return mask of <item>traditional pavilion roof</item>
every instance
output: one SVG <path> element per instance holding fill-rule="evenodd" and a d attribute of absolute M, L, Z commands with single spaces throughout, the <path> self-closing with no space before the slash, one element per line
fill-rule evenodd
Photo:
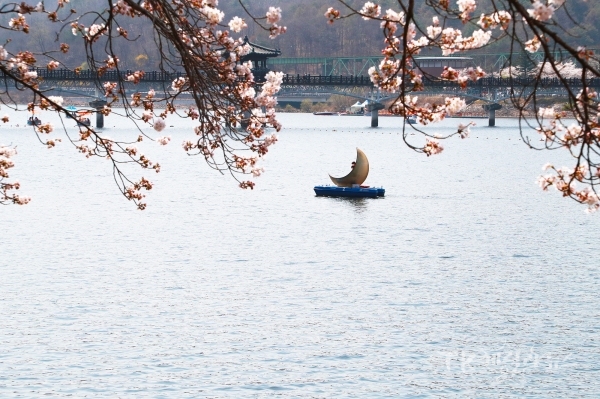
<path fill-rule="evenodd" d="M 251 48 L 250 52 L 242 57 L 241 58 L 242 61 L 253 60 L 251 61 L 261 60 L 272 57 L 276 57 L 282 54 L 279 49 L 273 49 L 258 45 L 250 42 L 247 36 L 244 39 L 244 44 L 248 44 Z"/>

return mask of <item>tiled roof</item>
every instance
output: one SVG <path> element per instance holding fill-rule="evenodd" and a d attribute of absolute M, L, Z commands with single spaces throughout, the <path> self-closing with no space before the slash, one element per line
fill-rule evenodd
<path fill-rule="evenodd" d="M 249 45 L 252 49 L 250 53 L 250 54 L 254 53 L 255 54 L 265 55 L 268 57 L 275 57 L 281 55 L 281 51 L 278 49 L 273 49 L 258 45 L 250 42 L 247 36 L 244 39 L 244 43 Z"/>

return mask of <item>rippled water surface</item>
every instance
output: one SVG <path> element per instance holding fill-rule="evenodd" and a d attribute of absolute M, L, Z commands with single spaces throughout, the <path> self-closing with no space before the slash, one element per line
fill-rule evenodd
<path fill-rule="evenodd" d="M 380 118 L 380 129 L 369 128 L 369 118 L 281 114 L 284 129 L 264 164 L 267 170 L 254 191 L 240 190 L 232 179 L 210 170 L 200 158 L 185 156 L 179 143 L 193 135 L 187 122 L 178 121 L 167 133 L 174 139 L 168 147 L 146 144 L 145 151 L 164 166 L 160 174 L 147 174 L 156 185 L 148 197 L 148 210 L 140 212 L 118 194 L 107 161 L 81 157 L 65 142 L 47 151 L 25 127 L 15 127 L 22 113 L 0 128 L 0 142 L 19 146 L 12 175 L 22 183 L 22 193 L 34 197 L 29 206 L 0 208 L 0 397 L 215 398 L 267 397 L 546 398 L 599 398 L 600 276 L 597 257 L 599 216 L 585 214 L 582 207 L 553 193 L 542 193 L 534 182 L 547 160 L 562 165 L 564 154 L 531 151 L 519 140 L 517 120 L 497 119 L 497 128 L 487 128 L 481 119 L 468 140 L 450 139 L 442 155 L 428 158 L 410 151 L 403 143 L 398 118 Z M 384 199 L 349 200 L 314 197 L 313 185 L 328 183 L 328 175 L 346 174 L 357 146 L 369 156 L 371 172 L 366 183 L 387 188 Z M 116 139 L 137 134 L 128 124 L 109 116 L 104 133 Z M 427 131 L 444 132 L 460 121 L 453 119 Z M 418 144 L 420 136 L 407 136 Z"/>

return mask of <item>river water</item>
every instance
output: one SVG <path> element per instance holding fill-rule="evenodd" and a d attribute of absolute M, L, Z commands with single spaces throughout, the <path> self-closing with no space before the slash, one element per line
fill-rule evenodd
<path fill-rule="evenodd" d="M 585 214 L 582 206 L 536 187 L 535 180 L 548 160 L 562 166 L 565 154 L 531 151 L 520 140 L 517 120 L 498 119 L 496 129 L 479 119 L 469 138 L 446 141 L 444 153 L 428 158 L 410 151 L 403 143 L 398 118 L 380 118 L 380 128 L 369 128 L 370 118 L 282 113 L 283 131 L 264 163 L 266 170 L 253 191 L 240 190 L 232 179 L 210 170 L 199 157 L 186 157 L 179 143 L 193 135 L 188 121 L 168 121 L 173 142 L 164 148 L 152 143 L 145 150 L 163 165 L 161 174 L 145 174 L 157 185 L 148 195 L 148 209 L 140 212 L 118 194 L 107 161 L 82 157 L 66 141 L 50 151 L 37 142 L 30 128 L 14 126 L 24 115 L 13 115 L 10 124 L 0 126 L 0 142 L 18 146 L 12 175 L 22 183 L 22 193 L 34 197 L 29 206 L 0 208 L 0 397 L 177 398 L 349 397 L 372 398 L 595 398 L 599 396 L 600 271 L 597 259 L 599 216 Z M 386 198 L 349 200 L 315 197 L 312 187 L 349 171 L 357 146 L 369 156 L 371 171 L 366 184 L 386 187 Z M 111 115 L 103 132 L 114 138 L 138 135 L 130 124 Z M 461 120 L 453 119 L 426 130 L 445 133 Z"/>

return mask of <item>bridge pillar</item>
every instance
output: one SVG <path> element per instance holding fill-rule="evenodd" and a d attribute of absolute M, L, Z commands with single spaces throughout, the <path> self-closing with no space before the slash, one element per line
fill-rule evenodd
<path fill-rule="evenodd" d="M 250 111 L 244 111 L 242 115 L 242 119 L 240 123 L 240 127 L 245 130 L 246 129 L 247 129 L 250 124 L 250 119 L 251 115 Z"/>
<path fill-rule="evenodd" d="M 495 126 L 495 114 L 496 110 L 502 109 L 502 105 L 501 105 L 497 103 L 493 103 L 491 104 L 487 104 L 482 106 L 484 110 L 488 111 L 489 113 L 489 122 L 488 126 L 493 127 Z"/>
<path fill-rule="evenodd" d="M 370 112 L 371 112 L 371 127 L 378 127 L 378 111 L 382 109 L 384 109 L 384 105 L 380 103 L 376 102 L 372 102 L 374 103 L 370 103 L 365 107 L 365 111 Z"/>
<path fill-rule="evenodd" d="M 96 100 L 89 102 L 90 103 L 88 104 L 96 110 L 96 127 L 99 128 L 103 128 L 104 126 L 104 116 L 102 112 L 104 107 L 107 103 L 106 101 L 102 100 Z"/>
<path fill-rule="evenodd" d="M 378 110 L 372 110 L 371 113 L 371 127 L 378 127 Z"/>

